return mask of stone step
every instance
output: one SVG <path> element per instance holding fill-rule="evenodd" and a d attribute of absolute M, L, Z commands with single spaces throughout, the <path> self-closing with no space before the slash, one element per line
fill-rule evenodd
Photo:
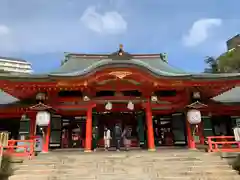
<path fill-rule="evenodd" d="M 172 166 L 172 164 L 164 163 L 153 163 L 151 164 L 157 165 L 161 165 L 160 167 L 194 167 L 209 167 L 207 168 L 217 167 L 221 168 L 222 167 L 231 167 L 230 165 L 226 163 L 217 164 L 213 164 L 201 163 L 203 164 L 198 163 L 180 164 L 175 164 L 175 166 Z M 82 163 L 78 164 L 74 163 L 69 164 L 67 163 L 55 163 L 43 164 L 39 163 L 41 164 L 22 164 L 16 165 L 16 167 L 23 168 L 28 168 L 37 167 L 35 168 L 47 167 L 64 166 L 77 168 L 75 167 L 82 167 L 90 165 L 87 163 Z M 106 164 L 106 163 L 97 162 L 97 165 L 93 163 L 91 164 L 95 166 L 100 166 Z M 143 165 L 148 166 L 149 163 L 142 163 Z M 122 165 L 127 164 L 126 162 L 121 162 Z M 77 165 L 79 166 L 76 166 Z"/>
<path fill-rule="evenodd" d="M 120 180 L 124 179 L 129 180 L 161 180 L 165 179 L 172 180 L 238 180 L 240 179 L 236 172 L 231 169 L 226 160 L 223 160 L 218 156 L 213 155 L 209 153 L 205 153 L 194 151 L 177 152 L 177 153 L 165 151 L 161 152 L 155 152 L 151 153 L 147 152 L 138 152 L 122 152 L 118 153 L 114 152 L 83 153 L 79 152 L 63 153 L 52 153 L 40 155 L 31 160 L 27 160 L 22 164 L 18 166 L 13 175 L 9 180 L 30 179 L 39 180 L 51 179 L 66 180 L 71 179 L 75 180 L 79 179 L 84 180 L 84 179 L 105 180 Z"/>
<path fill-rule="evenodd" d="M 209 163 L 180 163 L 171 164 L 165 163 L 144 163 L 138 162 L 142 164 L 142 166 L 148 167 L 149 166 L 157 166 L 163 168 L 173 168 L 177 167 L 181 168 L 188 167 L 202 168 L 206 167 L 210 168 L 214 167 L 223 168 L 231 167 L 232 166 L 226 163 L 219 164 Z M 107 164 L 108 163 L 104 163 L 96 162 L 95 164 L 93 163 L 74 163 L 70 164 L 66 163 L 63 164 L 57 163 L 41 164 L 43 163 L 37 164 L 25 164 L 17 166 L 14 166 L 14 168 L 22 168 L 33 169 L 45 167 L 49 168 L 60 167 L 70 167 L 74 168 L 81 167 L 95 167 L 106 166 Z M 126 165 L 131 166 L 135 166 L 134 163 L 132 163 L 122 162 L 119 166 L 123 166 Z M 118 166 L 116 163 L 115 167 L 116 166 Z"/>
<path fill-rule="evenodd" d="M 58 157 L 60 158 L 50 159 L 46 159 L 48 158 L 42 159 L 36 159 L 24 161 L 25 162 L 41 162 L 48 161 L 57 162 L 65 160 L 82 161 L 89 161 L 89 159 L 94 159 L 98 161 L 99 160 L 119 159 L 119 160 L 128 158 L 130 161 L 131 159 L 138 160 L 143 158 L 147 159 L 148 157 L 131 158 L 125 157 L 107 157 L 97 158 L 93 157 L 87 158 L 86 157 L 82 158 L 76 157 L 77 158 L 71 157 Z M 226 159 L 208 158 L 204 159 L 206 158 L 153 158 L 149 157 L 149 160 L 158 161 L 191 161 L 217 161 L 215 162 L 222 161 L 227 161 Z"/>
<path fill-rule="evenodd" d="M 100 158 L 99 156 L 104 157 L 119 156 L 117 157 L 132 155 L 129 153 L 124 153 L 118 152 L 120 153 L 116 153 L 108 154 L 103 153 L 91 154 L 93 153 L 87 154 L 61 154 L 57 156 L 56 155 L 42 156 L 37 156 L 32 158 L 35 159 L 43 159 L 48 158 L 52 159 L 60 157 L 68 156 L 69 157 L 80 157 L 78 158 L 86 157 L 84 158 L 91 156 L 91 157 L 95 157 Z M 184 158 L 188 157 L 201 158 L 205 158 L 210 157 L 209 155 L 205 155 L 197 156 L 192 154 L 180 155 L 170 155 L 172 154 L 165 155 L 157 154 L 153 155 L 149 154 L 141 154 L 135 157 L 142 157 L 140 156 L 148 157 L 155 156 L 157 158 Z M 213 158 L 221 158 L 218 156 L 210 156 Z M 134 157 L 133 155 L 132 157 Z"/>
<path fill-rule="evenodd" d="M 36 180 L 100 180 L 98 179 L 94 176 L 80 176 L 76 177 L 75 175 L 67 176 L 69 175 L 63 175 L 59 176 L 55 175 L 44 175 L 40 176 L 36 175 L 14 175 L 10 177 L 9 176 L 9 180 L 33 180 L 31 179 Z M 103 179 L 106 180 L 108 179 Z"/>
<path fill-rule="evenodd" d="M 171 169 L 177 171 L 190 170 L 188 169 L 193 170 L 198 169 L 196 170 L 212 169 L 223 170 L 227 170 L 231 169 L 231 166 L 227 165 L 215 166 L 214 165 L 208 166 L 209 165 L 203 166 L 184 166 L 180 165 L 174 166 L 161 165 L 160 167 L 159 165 L 159 170 L 164 169 Z M 33 166 L 20 166 L 15 168 L 16 171 L 34 171 L 43 170 L 48 169 L 46 170 L 62 169 L 71 171 L 72 169 L 76 169 L 76 166 L 57 165 L 52 165 L 48 166 L 44 165 L 35 165 Z M 87 168 L 87 167 L 83 165 L 81 166 L 77 166 L 77 169 L 80 169 Z M 151 166 L 150 167 L 151 169 Z"/>
<path fill-rule="evenodd" d="M 93 158 L 95 157 L 87 158 L 82 158 L 74 157 L 76 158 L 70 157 L 62 157 L 64 158 L 52 159 L 36 159 L 25 161 L 24 161 L 25 163 L 46 162 L 55 162 L 57 163 L 62 161 L 66 161 L 68 160 L 72 162 L 80 161 L 81 162 L 91 162 L 92 158 L 93 159 L 97 161 L 103 161 L 115 159 L 116 160 L 120 160 L 125 159 L 132 160 L 132 159 L 136 160 L 140 160 L 143 158 L 147 159 L 146 158 L 148 157 L 133 158 L 123 157 L 111 157 Z M 201 158 L 164 158 L 152 158 L 150 157 L 148 161 L 154 161 L 154 162 L 158 161 L 169 162 L 169 163 L 178 161 L 185 162 L 206 162 L 227 162 L 227 160 L 221 159 L 205 158 L 207 159 Z"/>
<path fill-rule="evenodd" d="M 33 159 L 37 159 L 52 158 L 68 156 L 69 157 L 90 157 L 88 156 L 100 158 L 99 156 L 104 157 L 119 156 L 117 157 L 132 155 L 131 153 L 125 153 L 117 152 L 119 153 L 114 153 L 110 154 L 106 153 L 101 153 L 91 154 L 93 153 L 87 154 L 60 154 L 56 156 L 56 155 L 41 156 L 37 156 L 33 157 Z M 204 158 L 211 157 L 208 155 L 203 155 L 199 156 L 191 154 L 181 155 L 167 154 L 169 155 L 157 154 L 140 154 L 135 156 L 135 157 L 141 157 L 141 156 L 148 157 L 155 156 L 157 158 L 173 158 L 177 157 L 182 158 L 190 157 L 199 158 Z M 221 158 L 218 156 L 210 156 L 213 158 Z M 134 157 L 134 156 L 130 156 L 133 157 Z"/>
<path fill-rule="evenodd" d="M 192 155 L 201 157 L 204 156 L 212 156 L 216 154 L 215 158 L 216 157 L 220 155 L 219 154 L 209 153 L 205 152 L 207 153 L 197 151 L 179 152 L 178 153 L 169 151 L 161 151 L 163 152 L 157 151 L 153 152 L 145 151 L 119 151 L 121 152 L 113 151 L 106 151 L 108 152 L 102 151 L 98 151 L 90 153 L 78 152 L 74 151 L 76 152 L 57 152 L 41 153 L 34 157 L 49 157 L 49 156 L 53 157 L 65 155 L 71 155 L 73 156 L 78 155 L 82 156 L 89 155 L 97 155 L 99 154 L 104 155 L 121 154 L 127 154 L 136 155 L 136 153 L 138 157 L 140 155 L 149 156 L 153 155 L 162 156 L 181 156 Z"/>
<path fill-rule="evenodd" d="M 160 175 L 167 175 L 171 174 L 180 175 L 178 176 L 184 175 L 186 176 L 195 174 L 196 175 L 210 175 L 214 174 L 219 175 L 229 175 L 236 174 L 236 171 L 234 171 L 230 169 L 221 170 L 217 169 L 200 169 L 202 170 L 196 169 L 154 169 L 154 170 L 150 168 L 148 169 L 132 169 L 134 168 L 130 169 L 129 170 L 135 173 L 147 172 L 148 173 L 153 173 L 155 172 Z M 106 169 L 102 168 L 104 169 L 61 169 L 53 169 L 25 170 L 17 170 L 13 173 L 16 174 L 24 175 L 22 174 L 37 175 L 46 174 L 59 173 L 67 175 L 68 174 L 82 175 L 84 174 L 86 175 L 92 172 L 97 172 L 100 174 L 113 174 L 111 175 L 118 174 L 126 174 L 126 172 L 124 171 L 115 170 L 110 168 Z"/>
<path fill-rule="evenodd" d="M 56 175 L 40 175 L 42 176 L 34 175 L 14 175 L 10 177 L 9 180 L 27 180 L 31 179 L 38 180 L 47 180 L 51 179 L 64 180 L 70 180 L 68 179 L 75 180 L 124 180 L 122 179 L 127 180 L 239 180 L 239 175 L 228 176 L 224 176 L 208 175 L 207 177 L 205 176 L 187 176 L 189 177 L 183 176 L 172 175 L 170 176 L 148 177 L 147 176 L 141 177 L 134 177 L 127 175 L 121 175 L 119 176 L 107 175 L 91 176 L 92 175 L 84 176 L 80 176 L 76 177 L 75 175 L 61 175 L 60 177 Z"/>

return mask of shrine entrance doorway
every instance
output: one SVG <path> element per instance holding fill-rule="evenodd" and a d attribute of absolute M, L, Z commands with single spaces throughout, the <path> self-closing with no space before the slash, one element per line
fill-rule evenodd
<path fill-rule="evenodd" d="M 118 113 L 114 112 L 106 112 L 96 115 L 98 130 L 99 130 L 98 135 L 99 133 L 99 139 L 98 144 L 101 148 L 102 147 L 104 146 L 104 142 L 103 138 L 104 134 L 104 129 L 106 126 L 109 130 L 110 128 L 112 138 L 111 143 L 111 147 L 115 147 L 115 139 L 114 128 L 116 124 L 119 124 L 122 130 L 123 131 L 125 127 L 128 127 L 132 129 L 131 138 L 131 146 L 133 147 L 137 147 L 139 146 L 138 129 L 138 123 L 136 114 L 133 112 L 125 112 L 127 113 L 121 112 Z"/>
<path fill-rule="evenodd" d="M 159 114 L 154 116 L 153 119 L 154 135 L 155 141 L 155 145 L 158 146 L 185 146 L 187 145 L 187 141 L 185 120 L 185 116 L 181 113 L 175 113 L 177 114 L 161 115 Z"/>
<path fill-rule="evenodd" d="M 60 139 L 59 141 L 61 142 L 60 146 L 55 146 L 55 148 L 84 148 L 85 144 L 86 124 L 86 118 L 85 116 L 81 116 L 77 117 L 73 116 L 74 117 L 63 117 L 57 121 L 61 122 L 61 124 L 58 129 L 51 129 L 51 139 Z M 54 148 L 53 143 L 54 145 L 54 143 L 50 141 L 50 147 Z M 55 138 L 52 137 L 55 135 Z"/>

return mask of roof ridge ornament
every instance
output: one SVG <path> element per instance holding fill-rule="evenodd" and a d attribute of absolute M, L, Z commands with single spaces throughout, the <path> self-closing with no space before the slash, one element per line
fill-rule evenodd
<path fill-rule="evenodd" d="M 120 43 L 119 48 L 118 55 L 121 56 L 122 56 L 124 52 L 123 49 L 123 45 L 121 44 Z"/>
<path fill-rule="evenodd" d="M 131 55 L 123 50 L 123 44 L 120 44 L 119 47 L 118 51 L 115 52 L 109 55 L 108 58 L 112 59 L 113 60 L 131 60 L 133 58 L 132 55 Z"/>
<path fill-rule="evenodd" d="M 161 60 L 167 63 L 168 63 L 167 53 L 160 53 L 160 56 Z"/>

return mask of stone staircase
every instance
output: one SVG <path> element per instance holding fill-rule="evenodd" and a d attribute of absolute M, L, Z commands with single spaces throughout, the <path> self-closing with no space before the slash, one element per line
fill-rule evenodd
<path fill-rule="evenodd" d="M 240 176 L 233 170 L 231 168 L 225 160 L 223 160 L 218 156 L 211 154 L 197 151 L 181 150 L 168 150 L 166 149 L 155 152 L 140 151 L 136 150 L 127 152 L 102 152 L 86 153 L 73 151 L 65 152 L 54 152 L 46 154 L 42 154 L 36 157 L 32 160 L 26 160 L 23 164 L 19 165 L 15 171 L 15 174 L 8 179 L 11 180 L 239 180 Z"/>

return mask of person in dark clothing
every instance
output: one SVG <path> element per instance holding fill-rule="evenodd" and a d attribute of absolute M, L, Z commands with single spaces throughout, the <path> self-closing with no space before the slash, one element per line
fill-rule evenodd
<path fill-rule="evenodd" d="M 92 147 L 95 152 L 97 150 L 99 135 L 97 134 L 99 134 L 98 130 L 98 126 L 94 126 L 92 130 Z"/>
<path fill-rule="evenodd" d="M 114 131 L 115 133 L 115 140 L 116 150 L 119 151 L 120 151 L 120 145 L 122 134 L 122 130 L 119 124 L 116 124 L 115 127 Z"/>

